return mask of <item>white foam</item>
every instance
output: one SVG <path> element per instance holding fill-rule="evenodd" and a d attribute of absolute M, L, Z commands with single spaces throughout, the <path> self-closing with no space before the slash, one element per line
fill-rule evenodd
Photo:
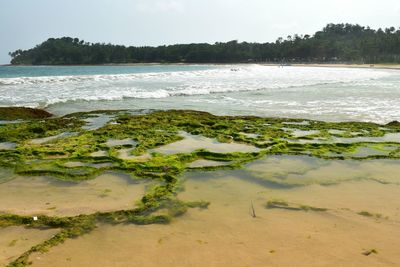
<path fill-rule="evenodd" d="M 271 66 L 253 65 L 244 65 L 233 67 L 238 71 L 231 71 L 232 66 L 227 65 L 206 70 L 147 73 L 99 75 L 57 76 L 6 78 L 0 78 L 0 105 L 42 107 L 53 104 L 71 101 L 81 101 L 122 100 L 126 98 L 136 98 L 140 99 L 153 98 L 165 98 L 177 96 L 187 96 L 246 91 L 285 89 L 285 92 L 296 92 L 299 87 L 314 86 L 324 84 L 345 84 L 362 83 L 390 75 L 389 72 L 365 69 L 319 68 L 295 67 L 288 67 L 280 68 Z"/>

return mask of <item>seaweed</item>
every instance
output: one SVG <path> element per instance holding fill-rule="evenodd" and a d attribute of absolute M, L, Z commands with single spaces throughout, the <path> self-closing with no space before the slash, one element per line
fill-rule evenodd
<path fill-rule="evenodd" d="M 295 211 L 306 211 L 323 212 L 328 210 L 329 209 L 323 208 L 315 207 L 307 205 L 292 203 L 287 202 L 283 200 L 270 200 L 266 203 L 265 207 L 268 209 L 281 209 Z"/>
<path fill-rule="evenodd" d="M 373 213 L 366 211 L 361 211 L 356 214 L 367 217 L 372 217 L 378 219 L 382 218 L 382 214 L 378 213 Z"/>

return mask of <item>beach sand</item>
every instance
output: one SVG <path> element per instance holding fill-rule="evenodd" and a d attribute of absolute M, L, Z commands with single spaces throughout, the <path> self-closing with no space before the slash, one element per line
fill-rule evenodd
<path fill-rule="evenodd" d="M 101 225 L 90 234 L 71 240 L 51 249 L 47 254 L 32 254 L 33 266 L 203 266 L 398 266 L 400 262 L 398 250 L 400 244 L 399 209 L 396 203 L 400 201 L 399 187 L 395 185 L 384 185 L 373 182 L 355 182 L 326 187 L 318 185 L 287 190 L 266 188 L 228 173 L 220 172 L 209 179 L 202 179 L 195 175 L 189 175 L 184 185 L 185 189 L 178 197 L 184 200 L 192 200 L 204 199 L 212 202 L 208 210 L 192 210 L 169 225 L 151 225 L 147 226 L 127 225 Z M 271 198 L 280 198 L 295 202 L 329 208 L 326 212 L 282 210 L 265 208 L 266 200 Z M 385 209 L 381 210 L 387 218 L 378 218 L 362 216 L 355 211 L 367 209 L 378 210 L 384 203 Z M 251 200 L 254 204 L 256 218 L 251 217 Z M 363 254 L 373 249 L 378 251 L 367 256 Z"/>
<path fill-rule="evenodd" d="M 342 63 L 337 63 L 339 64 L 333 63 L 320 63 L 322 64 L 316 63 L 306 63 L 308 64 L 292 63 L 294 64 L 290 64 L 287 66 L 302 67 L 320 67 L 341 68 L 355 68 L 382 69 L 390 69 L 399 70 L 400 68 L 400 64 L 356 64 L 348 63 L 350 64 Z M 263 64 L 261 65 L 276 66 L 280 66 L 280 64 Z"/>

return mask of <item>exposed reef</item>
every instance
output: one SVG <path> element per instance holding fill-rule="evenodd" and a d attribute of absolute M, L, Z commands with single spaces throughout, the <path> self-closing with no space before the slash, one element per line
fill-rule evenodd
<path fill-rule="evenodd" d="M 35 119 L 39 119 L 48 118 L 52 116 L 52 114 L 44 110 L 24 107 L 0 107 L 0 120 L 15 120 L 20 119 L 24 120 Z"/>
<path fill-rule="evenodd" d="M 50 114 L 25 109 L 19 113 L 18 108 L 2 109 L 0 111 L 0 119 L 21 120 L 11 124 L 0 124 L 0 153 L 0 167 L 5 170 L 4 175 L 27 176 L 45 176 L 77 183 L 94 178 L 107 171 L 122 172 L 129 174 L 134 179 L 144 179 L 152 181 L 153 185 L 134 207 L 121 210 L 74 216 L 58 217 L 39 215 L 0 214 L 0 227 L 15 226 L 24 226 L 32 228 L 54 228 L 60 231 L 53 237 L 33 247 L 8 265 L 11 266 L 24 266 L 29 264 L 29 256 L 35 252 L 43 252 L 69 238 L 73 238 L 91 232 L 99 223 L 129 223 L 140 224 L 169 223 L 173 218 L 184 214 L 188 208 L 207 208 L 210 203 L 206 201 L 185 202 L 178 199 L 176 195 L 181 188 L 181 174 L 187 171 L 209 171 L 223 169 L 237 169 L 246 164 L 266 156 L 298 155 L 326 160 L 350 160 L 357 161 L 377 159 L 388 159 L 395 160 L 400 157 L 400 128 L 397 122 L 384 125 L 361 122 L 349 122 L 337 123 L 306 120 L 275 118 L 265 118 L 246 116 L 215 116 L 209 113 L 194 111 L 158 111 L 147 114 L 134 115 L 127 111 L 101 111 L 71 114 L 63 117 L 49 118 Z M 300 205 L 290 205 L 286 202 L 272 201 L 267 204 L 267 208 L 275 208 L 312 211 L 325 211 L 326 209 Z M 100 119 L 96 122 L 87 119 L 100 116 L 105 113 L 105 119 Z M 184 150 L 178 150 L 180 144 L 184 144 Z M 295 183 L 291 186 L 300 186 L 303 184 Z M 384 138 L 390 135 L 390 140 Z"/>

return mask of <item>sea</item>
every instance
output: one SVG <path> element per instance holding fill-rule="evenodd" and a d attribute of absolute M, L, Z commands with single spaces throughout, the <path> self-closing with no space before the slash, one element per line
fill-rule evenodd
<path fill-rule="evenodd" d="M 251 115 L 273 117 L 300 118 L 330 121 L 366 121 L 385 123 L 395 120 L 400 120 L 400 70 L 365 68 L 317 67 L 289 66 L 276 66 L 256 64 L 220 65 L 148 64 L 144 65 L 81 66 L 0 66 L 0 106 L 25 106 L 45 109 L 57 115 L 83 111 L 113 109 L 146 110 L 187 109 L 205 111 L 220 115 Z"/>

